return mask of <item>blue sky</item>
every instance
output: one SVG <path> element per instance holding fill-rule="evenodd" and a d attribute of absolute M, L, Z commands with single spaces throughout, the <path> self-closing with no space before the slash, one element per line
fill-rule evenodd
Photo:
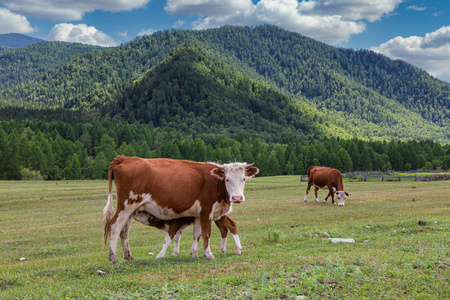
<path fill-rule="evenodd" d="M 0 0 L 0 33 L 21 33 L 50 41 L 57 40 L 107 46 L 113 46 L 130 41 L 143 34 L 150 34 L 155 31 L 171 29 L 205 29 L 229 25 L 240 25 L 251 26 L 268 23 L 302 34 L 331 45 L 345 48 L 368 49 L 382 53 L 394 59 L 401 59 L 427 71 L 442 80 L 450 83 L 450 0 L 444 0 L 249 0 Z"/>

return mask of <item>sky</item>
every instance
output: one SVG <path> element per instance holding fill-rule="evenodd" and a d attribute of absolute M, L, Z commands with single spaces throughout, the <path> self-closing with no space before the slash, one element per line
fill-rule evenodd
<path fill-rule="evenodd" d="M 227 25 L 255 26 L 263 24 L 272 24 L 293 32 L 296 32 L 333 46 L 344 48 L 373 50 L 394 59 L 404 60 L 428 72 L 435 77 L 450 83 L 450 0 L 251 0 L 0 0 L 0 34 L 9 33 L 19 33 L 49 41 L 63 41 L 105 46 L 115 46 L 131 41 L 140 36 L 163 30 L 182 29 L 202 30 Z"/>

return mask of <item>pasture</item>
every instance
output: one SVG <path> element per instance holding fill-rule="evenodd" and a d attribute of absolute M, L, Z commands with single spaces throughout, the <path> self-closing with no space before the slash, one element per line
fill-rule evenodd
<path fill-rule="evenodd" d="M 9 181 L 0 183 L 0 299 L 306 299 L 409 299 L 450 299 L 450 185 L 448 181 L 418 182 L 344 182 L 346 190 L 351 193 L 343 207 L 315 202 L 313 189 L 309 194 L 307 203 L 303 202 L 307 182 L 299 182 L 299 176 L 258 177 L 247 182 L 245 203 L 234 205 L 230 216 L 237 223 L 243 249 L 241 257 L 234 254 L 234 244 L 230 234 L 226 254 L 219 255 L 220 233 L 213 223 L 211 244 L 216 260 L 192 259 L 189 253 L 192 237 L 192 226 L 183 232 L 179 257 L 172 257 L 173 242 L 164 259 L 156 260 L 157 252 L 153 248 L 161 249 L 165 233 L 133 221 L 130 236 L 130 245 L 135 261 L 123 261 L 119 242 L 119 264 L 112 265 L 108 259 L 108 251 L 102 252 L 102 210 L 107 201 L 108 181 Z M 353 238 L 355 243 L 332 243 L 328 238 Z M 320 189 L 318 199 L 323 199 L 327 192 Z M 425 221 L 426 225 L 419 225 L 418 220 Z"/>

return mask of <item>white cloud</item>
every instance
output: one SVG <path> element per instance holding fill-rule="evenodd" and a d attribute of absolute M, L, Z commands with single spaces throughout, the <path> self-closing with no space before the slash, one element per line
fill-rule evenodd
<path fill-rule="evenodd" d="M 77 25 L 65 23 L 61 23 L 55 25 L 51 30 L 49 34 L 45 39 L 49 41 L 56 41 L 75 42 L 85 44 L 102 46 L 106 47 L 111 46 L 117 46 L 119 43 L 114 40 L 109 36 L 92 26 L 88 26 L 85 24 L 81 24 Z"/>
<path fill-rule="evenodd" d="M 377 47 L 372 47 L 371 50 L 381 53 L 393 59 L 401 59 L 410 63 L 427 71 L 434 76 L 450 83 L 450 26 L 444 26 L 434 32 L 428 33 L 423 37 L 413 36 L 405 38 L 399 36 L 384 43 Z"/>
<path fill-rule="evenodd" d="M 127 31 L 123 31 L 125 32 L 118 32 L 118 35 L 125 39 L 129 39 L 129 36 Z"/>
<path fill-rule="evenodd" d="M 249 0 L 168 0 L 165 10 L 172 14 L 198 15 L 199 19 L 192 24 L 195 29 L 204 29 L 229 25 L 249 25 L 272 24 L 313 38 L 329 44 L 335 45 L 347 41 L 351 35 L 362 33 L 366 28 L 366 22 L 374 22 L 391 13 L 403 0 L 318 0 L 314 1 L 282 0 L 261 0 L 254 4 Z"/>
<path fill-rule="evenodd" d="M 423 11 L 427 9 L 426 7 L 421 7 L 414 5 L 410 5 L 412 6 L 408 6 L 407 9 L 412 10 L 419 11 Z"/>
<path fill-rule="evenodd" d="M 114 12 L 127 11 L 145 6 L 145 5 L 152 0 L 99 0 L 95 1 L 89 0 L 0 0 L 1 4 L 5 5 L 9 10 L 28 16 L 45 19 L 60 20 L 81 20 L 85 13 L 97 10 L 102 10 Z"/>
<path fill-rule="evenodd" d="M 185 21 L 180 19 L 176 21 L 172 26 L 172 28 L 178 28 L 183 26 L 185 22 Z"/>
<path fill-rule="evenodd" d="M 31 27 L 29 22 L 28 22 L 27 18 L 21 15 L 13 13 L 7 9 L 3 8 L 0 8 L 0 34 L 11 33 L 30 33 L 36 31 L 35 29 Z"/>
<path fill-rule="evenodd" d="M 383 16 L 389 14 L 401 3 L 406 0 L 379 0 L 375 1 L 371 0 L 319 0 L 317 1 L 302 1 L 299 3 L 299 7 L 303 14 L 324 16 L 329 15 L 337 15 L 346 20 L 351 20 L 355 21 L 360 20 L 365 20 L 372 22 L 379 20 Z"/>
<path fill-rule="evenodd" d="M 184 14 L 191 15 L 226 15 L 235 13 L 239 11 L 251 9 L 253 5 L 251 0 L 168 0 L 164 10 L 173 15 Z"/>
<path fill-rule="evenodd" d="M 141 30 L 138 34 L 138 36 L 150 35 L 154 33 L 155 32 L 157 31 L 153 29 L 141 29 Z"/>

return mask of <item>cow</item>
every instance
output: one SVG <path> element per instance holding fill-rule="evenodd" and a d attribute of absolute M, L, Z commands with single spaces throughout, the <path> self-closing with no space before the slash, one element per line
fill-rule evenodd
<path fill-rule="evenodd" d="M 334 195 L 338 196 L 338 206 L 344 206 L 346 196 L 350 196 L 350 194 L 344 191 L 343 178 L 341 172 L 333 168 L 325 167 L 321 167 L 311 166 L 308 170 L 308 184 L 306 190 L 306 194 L 304 198 L 304 202 L 308 201 L 307 200 L 307 196 L 311 186 L 315 186 L 315 198 L 316 202 L 319 202 L 317 192 L 319 188 L 326 189 L 328 188 L 329 192 L 323 202 L 326 203 L 327 199 L 331 195 L 332 200 L 332 204 L 334 204 Z"/>
<path fill-rule="evenodd" d="M 157 228 L 167 233 L 164 240 L 162 249 L 156 258 L 158 259 L 164 257 L 168 247 L 173 239 L 175 243 L 175 247 L 172 255 L 179 255 L 179 248 L 182 230 L 187 227 L 194 224 L 196 218 L 192 217 L 187 217 L 169 220 L 161 220 L 155 219 L 152 215 L 145 211 L 137 211 L 132 217 L 143 224 Z M 226 252 L 226 244 L 228 232 L 229 230 L 231 232 L 235 245 L 237 255 L 241 254 L 242 247 L 240 241 L 237 230 L 236 222 L 231 219 L 227 214 L 215 222 L 221 233 L 222 240 L 220 250 L 221 254 Z M 195 256 L 197 252 L 198 242 L 201 232 L 198 231 L 194 231 L 194 239 L 191 248 L 191 254 Z"/>
<path fill-rule="evenodd" d="M 259 173 L 259 169 L 250 164 L 237 162 L 222 165 L 211 163 L 203 163 L 184 160 L 177 160 L 164 158 L 146 159 L 135 157 L 118 156 L 111 163 L 109 167 L 109 189 L 108 200 L 103 212 L 104 235 L 103 249 L 110 237 L 110 249 L 109 258 L 112 263 L 117 263 L 117 243 L 120 235 L 123 251 L 124 259 L 133 260 L 129 246 L 128 239 L 132 215 L 137 209 L 147 212 L 157 219 L 162 220 L 168 220 L 186 217 L 195 217 L 194 232 L 200 232 L 203 239 L 203 252 L 207 259 L 211 260 L 215 259 L 210 249 L 209 242 L 211 231 L 211 222 L 216 221 L 231 212 L 233 203 L 240 203 L 245 201 L 244 191 L 246 179 L 250 179 Z M 112 204 L 112 180 L 116 185 L 117 205 L 115 213 Z M 198 256 L 194 252 L 193 257 Z"/>

